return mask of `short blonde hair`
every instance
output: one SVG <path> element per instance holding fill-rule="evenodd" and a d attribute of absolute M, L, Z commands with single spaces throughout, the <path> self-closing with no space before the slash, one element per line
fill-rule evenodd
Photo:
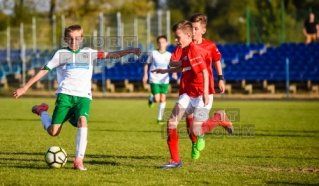
<path fill-rule="evenodd" d="M 176 30 L 181 30 L 185 32 L 186 33 L 191 33 L 192 35 L 193 31 L 193 28 L 191 22 L 190 22 L 186 20 L 182 21 L 181 21 L 173 25 L 172 30 L 174 32 L 178 31 Z"/>
<path fill-rule="evenodd" d="M 205 14 L 197 13 L 195 14 L 193 14 L 190 19 L 191 22 L 200 22 L 201 25 L 205 28 L 207 24 L 207 16 Z"/>
<path fill-rule="evenodd" d="M 77 24 L 72 24 L 74 25 L 71 25 L 65 28 L 64 33 L 64 37 L 68 37 L 68 34 L 73 31 L 78 30 L 82 31 L 82 35 L 80 36 L 83 36 L 83 30 L 81 26 Z"/>

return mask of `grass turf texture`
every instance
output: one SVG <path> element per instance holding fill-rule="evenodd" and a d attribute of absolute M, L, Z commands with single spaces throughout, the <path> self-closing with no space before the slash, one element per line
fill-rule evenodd
<path fill-rule="evenodd" d="M 72 159 L 74 157 L 76 129 L 69 124 L 65 123 L 59 137 L 50 137 L 43 128 L 37 116 L 31 113 L 31 106 L 46 101 L 50 106 L 49 113 L 52 114 L 55 99 L 32 99 L 24 98 L 16 100 L 9 99 L 0 99 L 0 121 L 1 125 L 0 136 L 0 185 L 222 185 L 276 184 L 285 185 L 319 185 L 319 127 L 318 116 L 319 106 L 318 102 L 254 101 L 227 101 L 215 100 L 214 108 L 238 108 L 240 112 L 240 121 L 234 123 L 238 126 L 249 124 L 254 127 L 256 135 L 252 138 L 245 139 L 241 136 L 230 138 L 226 136 L 217 139 L 212 133 L 206 135 L 206 147 L 197 161 L 190 159 L 191 143 L 184 133 L 179 141 L 180 153 L 183 163 L 183 167 L 175 169 L 164 170 L 157 168 L 169 160 L 169 153 L 166 142 L 164 127 L 156 124 L 157 106 L 152 109 L 147 108 L 147 100 L 109 100 L 95 99 L 92 103 L 89 126 L 87 153 L 84 161 L 87 171 L 74 171 Z M 68 154 L 68 161 L 65 167 L 61 169 L 49 169 L 44 160 L 44 153 L 52 145 L 62 146 Z M 168 101 L 167 108 L 173 108 L 174 101 Z M 183 121 L 180 126 L 186 126 Z"/>

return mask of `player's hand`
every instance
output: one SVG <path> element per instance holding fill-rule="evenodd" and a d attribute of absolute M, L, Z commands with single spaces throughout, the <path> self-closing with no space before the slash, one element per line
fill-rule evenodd
<path fill-rule="evenodd" d="M 209 98 L 208 94 L 203 93 L 205 94 L 203 94 L 203 98 L 204 106 L 205 106 L 209 104 Z"/>
<path fill-rule="evenodd" d="M 177 73 L 172 73 L 172 78 L 176 80 L 178 79 Z"/>
<path fill-rule="evenodd" d="M 13 97 L 16 99 L 25 93 L 27 91 L 23 88 L 21 88 L 17 89 L 15 92 L 14 90 Z"/>
<path fill-rule="evenodd" d="M 219 86 L 220 92 L 222 95 L 225 91 L 225 85 L 223 80 L 219 80 L 218 84 Z"/>
<path fill-rule="evenodd" d="M 148 76 L 146 75 L 144 75 L 142 80 L 144 84 L 147 82 Z"/>
<path fill-rule="evenodd" d="M 167 73 L 167 70 L 165 69 L 155 69 L 150 72 L 154 73 L 163 74 Z"/>
<path fill-rule="evenodd" d="M 141 49 L 139 48 L 134 48 L 132 49 L 131 49 L 133 54 L 134 54 L 138 56 L 142 55 L 141 54 Z"/>

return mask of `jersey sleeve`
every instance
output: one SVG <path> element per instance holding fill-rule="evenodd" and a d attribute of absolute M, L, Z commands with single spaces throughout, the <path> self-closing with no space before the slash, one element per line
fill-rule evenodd
<path fill-rule="evenodd" d="M 60 65 L 60 61 L 61 59 L 65 59 L 69 57 L 72 57 L 70 53 L 57 51 L 53 56 L 51 60 L 44 66 L 44 68 L 50 71 L 51 70 L 54 68 L 55 68 Z"/>
<path fill-rule="evenodd" d="M 105 52 L 103 51 L 96 51 L 96 55 L 97 54 L 95 59 L 101 59 L 105 58 Z M 93 60 L 94 60 L 94 59 L 93 58 Z"/>
<path fill-rule="evenodd" d="M 212 57 L 212 61 L 215 62 L 220 61 L 222 56 L 221 55 L 221 54 L 215 44 L 213 48 L 212 46 L 211 53 Z"/>
<path fill-rule="evenodd" d="M 179 61 L 181 57 L 182 53 L 182 48 L 180 47 L 176 47 L 174 51 L 171 56 L 170 60 L 173 61 Z"/>
<path fill-rule="evenodd" d="M 101 59 L 105 58 L 105 51 L 99 50 L 91 49 L 89 50 L 91 55 L 91 59 L 92 61 L 97 59 Z"/>

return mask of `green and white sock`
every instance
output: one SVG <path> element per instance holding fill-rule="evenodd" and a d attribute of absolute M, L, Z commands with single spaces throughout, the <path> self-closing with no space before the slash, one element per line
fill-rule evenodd
<path fill-rule="evenodd" d="M 158 111 L 158 120 L 162 120 L 161 121 L 163 120 L 163 115 L 165 110 L 166 104 L 166 102 L 161 102 L 160 104 L 159 102 Z"/>
<path fill-rule="evenodd" d="M 87 143 L 87 136 L 88 128 L 86 127 L 80 127 L 82 128 L 78 128 L 78 131 L 76 139 L 76 151 L 75 156 L 76 158 L 80 158 L 83 159 L 85 154 Z"/>

